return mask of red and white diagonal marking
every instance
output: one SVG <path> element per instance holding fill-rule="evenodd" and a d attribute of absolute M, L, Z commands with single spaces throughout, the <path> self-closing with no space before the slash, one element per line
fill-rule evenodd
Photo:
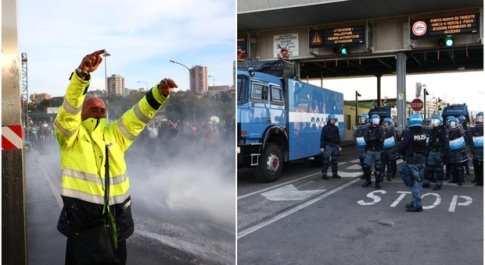
<path fill-rule="evenodd" d="M 2 127 L 2 150 L 6 150 L 21 149 L 23 146 L 23 142 L 22 137 L 23 139 L 22 127 L 19 125 L 16 125 L 12 126 L 6 126 Z"/>

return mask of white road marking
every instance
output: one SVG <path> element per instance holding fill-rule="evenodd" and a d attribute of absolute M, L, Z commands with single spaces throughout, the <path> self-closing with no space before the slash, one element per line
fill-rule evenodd
<path fill-rule="evenodd" d="M 304 200 L 318 193 L 323 193 L 326 189 L 318 190 L 299 190 L 292 184 L 290 184 L 279 188 L 262 193 L 261 194 L 262 196 L 271 201 L 293 201 Z"/>
<path fill-rule="evenodd" d="M 356 170 L 360 170 L 362 167 L 359 165 L 353 165 L 348 167 L 345 169 Z"/>
<path fill-rule="evenodd" d="M 471 197 L 464 195 L 459 195 L 461 196 L 455 195 L 454 195 L 452 199 L 452 202 L 450 203 L 449 212 L 455 212 L 456 208 L 456 206 L 466 206 L 470 205 L 473 201 Z M 465 202 L 457 203 L 458 202 L 458 198 L 462 198 L 465 199 Z"/>
<path fill-rule="evenodd" d="M 431 195 L 435 196 L 435 201 L 432 205 L 426 206 L 422 206 L 422 208 L 426 210 L 434 208 L 440 204 L 441 202 L 441 198 L 439 194 L 435 193 L 426 193 L 424 194 L 423 194 L 421 198 L 423 199 L 425 197 Z"/>
<path fill-rule="evenodd" d="M 309 178 L 317 175 L 321 174 L 320 172 L 316 172 L 306 176 L 289 181 L 276 185 L 259 190 L 242 195 L 237 198 L 238 200 L 241 199 L 248 197 L 265 192 L 266 191 L 278 188 L 289 184 L 295 182 Z"/>
<path fill-rule="evenodd" d="M 322 194 L 308 201 L 279 214 L 269 219 L 258 224 L 248 228 L 238 233 L 238 239 L 242 238 L 252 233 L 273 223 L 278 221 L 311 205 L 337 192 L 361 180 L 359 179 L 355 179 L 336 188 Z"/>

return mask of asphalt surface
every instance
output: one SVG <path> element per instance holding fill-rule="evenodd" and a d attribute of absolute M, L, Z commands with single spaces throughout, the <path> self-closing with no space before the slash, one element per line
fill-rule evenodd
<path fill-rule="evenodd" d="M 360 173 L 355 148 L 346 148 L 342 153 L 339 165 L 339 169 L 342 179 L 321 180 L 320 168 L 311 167 L 306 160 L 286 165 L 283 175 L 278 181 L 271 183 L 257 183 L 252 176 L 254 171 L 248 169 L 240 170 L 238 174 L 238 264 L 360 264 L 483 264 L 483 188 L 474 186 L 471 182 L 473 176 L 466 176 L 467 182 L 461 188 L 453 184 L 446 184 L 442 190 L 436 191 L 429 189 L 423 189 L 423 205 L 425 209 L 422 213 L 406 213 L 404 205 L 411 200 L 411 195 L 399 178 L 383 182 L 381 190 L 376 190 L 372 187 L 363 188 L 359 177 Z"/>
<path fill-rule="evenodd" d="M 189 264 L 234 264 L 235 250 L 234 229 L 227 228 L 227 224 L 221 224 L 201 212 L 179 211 L 170 210 L 159 206 L 160 202 L 142 200 L 141 188 L 143 179 L 131 178 L 132 191 L 133 213 L 135 224 L 135 234 L 127 240 L 128 257 L 127 264 L 139 265 L 172 264 L 176 265 Z M 56 227 L 62 204 L 59 194 L 60 186 L 60 179 L 59 158 L 55 142 L 50 144 L 46 147 L 38 146 L 26 153 L 26 212 L 28 264 L 37 265 L 47 265 L 64 264 L 66 238 L 57 231 Z M 127 161 L 130 173 L 130 164 L 135 164 L 131 168 L 146 167 L 152 161 L 142 161 L 135 152 L 128 155 Z M 131 176 L 135 175 L 132 171 Z"/>

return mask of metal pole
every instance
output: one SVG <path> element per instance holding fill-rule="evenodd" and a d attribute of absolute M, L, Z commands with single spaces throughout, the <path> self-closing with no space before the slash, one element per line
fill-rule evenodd
<path fill-rule="evenodd" d="M 17 8 L 16 0 L 2 0 L 2 7 L 2 69 L 2 166 L 2 264 L 15 265 L 25 265 L 27 262 L 25 212 L 25 183 L 23 146 L 24 144 L 22 122 L 20 81 L 19 74 L 20 63 L 18 49 L 17 22 Z"/>
<path fill-rule="evenodd" d="M 192 93 L 192 97 L 193 101 L 192 107 L 193 113 L 193 122 L 195 122 L 195 93 L 196 95 L 195 86 L 193 90 L 193 92 L 192 89 L 192 87 L 190 87 L 190 91 L 191 89 Z M 189 74 L 189 80 L 190 86 L 193 85 L 192 84 L 190 68 L 186 66 L 186 65 L 176 61 L 172 60 L 169 61 L 172 63 L 174 63 L 182 66 L 188 70 Z"/>
<path fill-rule="evenodd" d="M 397 123 L 398 127 L 403 129 L 406 125 L 406 114 L 405 110 L 406 106 L 406 64 L 407 56 L 403 51 L 397 54 L 396 66 L 397 82 L 397 117 L 398 115 Z"/>
<path fill-rule="evenodd" d="M 381 77 L 382 75 L 378 74 L 380 75 L 376 75 L 377 79 L 377 105 L 378 107 L 382 106 L 381 101 Z"/>
<path fill-rule="evenodd" d="M 362 95 L 356 90 L 355 93 L 355 115 L 356 127 L 359 123 L 358 110 L 358 97 Z"/>
<path fill-rule="evenodd" d="M 426 87 L 424 90 L 424 104 L 423 108 L 424 106 L 423 112 L 424 110 L 424 119 L 428 118 L 427 117 L 427 99 L 426 97 L 428 94 Z"/>
<path fill-rule="evenodd" d="M 103 56 L 105 59 L 105 89 L 106 95 L 110 94 L 108 92 L 108 85 L 107 68 L 107 57 L 111 56 L 112 55 L 107 52 L 103 54 Z"/>

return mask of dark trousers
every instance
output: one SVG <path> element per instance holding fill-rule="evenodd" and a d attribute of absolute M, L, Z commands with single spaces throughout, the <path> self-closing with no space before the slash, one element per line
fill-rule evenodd
<path fill-rule="evenodd" d="M 374 164 L 375 168 L 375 176 L 376 184 L 380 183 L 381 181 L 382 169 L 382 160 L 381 155 L 382 151 L 367 150 L 365 155 L 364 162 L 364 167 L 363 169 L 364 173 L 364 177 L 367 182 L 371 182 L 371 174 L 372 164 Z"/>
<path fill-rule="evenodd" d="M 481 161 L 474 159 L 473 162 L 475 177 L 476 185 L 480 185 L 479 186 L 483 185 L 483 161 Z"/>
<path fill-rule="evenodd" d="M 451 176 L 453 181 L 456 181 L 456 183 L 461 184 L 464 182 L 464 169 L 463 164 L 459 163 L 451 163 L 450 166 L 450 170 Z"/>
<path fill-rule="evenodd" d="M 331 145 L 326 145 L 323 154 L 323 164 L 322 173 L 323 175 L 327 175 L 328 168 L 331 166 L 333 176 L 337 176 L 338 174 L 338 165 L 339 151 L 337 146 Z"/>
<path fill-rule="evenodd" d="M 127 255 L 126 240 L 122 240 L 118 242 L 118 247 L 116 251 L 116 255 L 121 262 L 119 265 L 126 265 Z M 70 243 L 70 242 L 69 238 L 67 241 L 66 250 L 66 256 L 65 265 L 77 265 L 77 263 L 75 259 L 74 258 L 72 251 L 72 247 Z M 90 264 L 93 265 L 106 265 L 104 264 Z"/>

